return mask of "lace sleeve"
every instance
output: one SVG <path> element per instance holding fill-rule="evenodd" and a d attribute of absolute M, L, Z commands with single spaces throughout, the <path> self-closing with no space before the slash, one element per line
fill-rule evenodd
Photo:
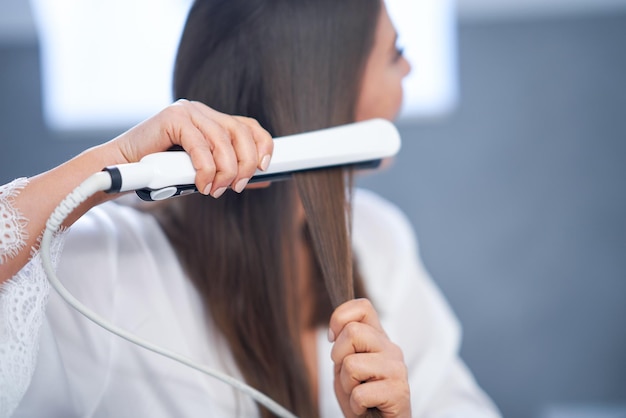
<path fill-rule="evenodd" d="M 45 308 L 49 292 L 49 285 L 42 266 L 39 253 L 33 250 L 31 260 L 11 279 L 0 286 L 0 418 L 9 417 L 15 409 L 29 386 L 35 368 L 39 344 L 40 329 L 45 316 Z M 12 205 L 12 200 L 27 183 L 27 179 L 20 179 L 0 188 L 0 216 L 2 221 L 0 239 L 0 262 L 13 256 L 25 246 L 24 226 L 27 221 Z M 66 232 L 60 232 L 52 241 L 51 252 L 53 263 L 56 267 Z"/>
<path fill-rule="evenodd" d="M 28 182 L 27 178 L 21 178 L 0 187 L 0 264 L 4 263 L 10 258 L 15 257 L 19 251 L 23 249 L 28 237 L 24 227 L 27 221 L 16 208 L 13 207 L 13 198 L 25 187 Z"/>

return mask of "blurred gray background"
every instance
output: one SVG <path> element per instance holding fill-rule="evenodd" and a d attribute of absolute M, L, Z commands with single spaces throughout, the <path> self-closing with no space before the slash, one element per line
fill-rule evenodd
<path fill-rule="evenodd" d="M 626 1 L 526 1 L 460 0 L 458 30 L 460 99 L 454 112 L 436 119 L 399 121 L 404 148 L 391 170 L 358 181 L 396 202 L 407 213 L 417 232 L 425 263 L 465 327 L 462 355 L 481 384 L 508 418 L 626 417 L 626 117 Z M 0 183 L 49 169 L 85 148 L 116 136 L 121 130 L 65 135 L 49 131 L 43 123 L 38 45 L 27 1 L 0 0 Z"/>

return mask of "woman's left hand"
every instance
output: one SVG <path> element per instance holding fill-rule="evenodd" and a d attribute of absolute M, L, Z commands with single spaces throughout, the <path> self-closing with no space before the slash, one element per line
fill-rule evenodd
<path fill-rule="evenodd" d="M 345 417 L 354 417 L 364 415 L 368 408 L 377 408 L 384 417 L 411 417 L 410 392 L 406 367 L 401 349 L 391 342 L 381 326 L 377 313 L 368 299 L 355 299 L 340 305 L 331 316 L 329 331 L 329 340 L 335 343 L 330 354 L 335 365 L 334 369 L 335 377 L 334 384 L 335 392 Z"/>

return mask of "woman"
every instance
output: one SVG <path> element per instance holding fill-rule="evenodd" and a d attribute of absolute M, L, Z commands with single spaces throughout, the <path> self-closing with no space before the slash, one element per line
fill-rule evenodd
<path fill-rule="evenodd" d="M 267 169 L 272 149 L 271 138 L 375 117 L 394 118 L 402 100 L 401 80 L 411 69 L 396 45 L 396 34 L 383 3 L 378 0 L 221 0 L 199 0 L 193 5 L 181 41 L 175 69 L 174 94 L 184 98 L 153 118 L 108 143 L 89 150 L 48 173 L 6 188 L 4 203 L 17 236 L 29 241 L 5 244 L 1 280 L 14 279 L 4 286 L 3 305 L 15 309 L 14 322 L 6 315 L 9 339 L 3 355 L 34 367 L 38 315 L 29 313 L 46 302 L 37 257 L 27 264 L 28 253 L 53 206 L 82 179 L 108 165 L 136 161 L 147 154 L 180 145 L 190 154 L 197 170 L 196 186 L 205 194 L 173 199 L 138 210 L 112 202 L 96 207 L 109 197 L 99 194 L 78 209 L 67 226 L 86 213 L 56 244 L 66 243 L 58 268 L 60 277 L 81 301 L 122 327 L 209 366 L 242 378 L 300 416 L 358 416 L 375 407 L 385 416 L 418 416 L 455 413 L 460 417 L 497 415 L 458 358 L 458 329 L 450 313 L 419 264 L 407 222 L 391 205 L 365 192 L 346 193 L 348 173 L 336 169 L 297 175 L 293 180 L 254 187 L 246 185 L 256 168 Z M 228 387 L 122 341 L 83 319 L 52 294 L 41 330 L 41 344 L 31 384 L 29 371 L 14 374 L 3 366 L 0 377 L 15 391 L 0 402 L 18 404 L 15 416 L 50 414 L 54 416 L 270 416 L 269 412 Z M 346 209 L 353 199 L 353 215 Z M 45 205 L 34 204 L 46 195 Z"/>

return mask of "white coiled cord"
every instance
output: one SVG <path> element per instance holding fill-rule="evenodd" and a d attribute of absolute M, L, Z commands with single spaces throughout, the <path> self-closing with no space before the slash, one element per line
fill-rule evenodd
<path fill-rule="evenodd" d="M 88 198 L 97 192 L 109 190 L 111 186 L 111 178 L 108 172 L 100 172 L 91 176 L 70 193 L 55 209 L 48 220 L 41 242 L 40 251 L 44 270 L 51 285 L 66 302 L 83 315 L 106 330 L 146 349 L 176 361 L 217 379 L 248 395 L 278 416 L 285 418 L 297 418 L 292 413 L 261 392 L 242 382 L 230 376 L 215 370 L 200 365 L 185 357 L 155 345 L 132 334 L 112 324 L 89 309 L 79 301 L 65 288 L 57 277 L 51 262 L 50 249 L 51 240 L 69 214 Z"/>

